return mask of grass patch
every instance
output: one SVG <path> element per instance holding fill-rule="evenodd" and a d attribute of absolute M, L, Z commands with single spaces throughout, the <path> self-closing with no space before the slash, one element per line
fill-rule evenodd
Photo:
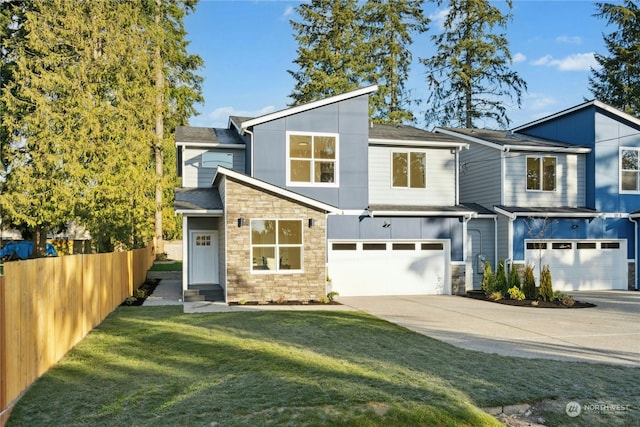
<path fill-rule="evenodd" d="M 174 261 L 172 262 L 154 263 L 151 267 L 149 271 L 182 271 L 182 261 Z"/>
<path fill-rule="evenodd" d="M 8 425 L 73 425 L 199 426 L 290 425 L 427 426 L 438 425 L 457 426 L 500 425 L 478 408 L 555 399 L 563 405 L 573 400 L 585 404 L 603 402 L 630 406 L 622 413 L 588 414 L 569 419 L 562 408 L 551 408 L 544 415 L 550 425 L 640 425 L 639 400 L 640 369 L 610 365 L 523 359 L 485 354 L 457 348 L 363 313 L 343 312 L 246 312 L 184 315 L 181 307 L 120 307 L 28 391 L 15 408 Z"/>

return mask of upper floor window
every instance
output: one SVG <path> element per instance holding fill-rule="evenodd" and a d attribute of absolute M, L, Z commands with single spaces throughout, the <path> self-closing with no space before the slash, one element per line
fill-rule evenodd
<path fill-rule="evenodd" d="M 251 243 L 252 271 L 267 271 L 271 272 L 302 271 L 303 250 L 302 233 L 302 220 L 280 220 L 251 220 Z"/>
<path fill-rule="evenodd" d="M 338 168 L 338 136 L 334 134 L 306 133 L 288 133 L 288 183 L 292 184 L 313 185 L 323 185 L 332 186 L 337 185 L 338 178 L 337 174 Z"/>
<path fill-rule="evenodd" d="M 410 152 L 392 152 L 392 187 L 405 188 L 426 188 L 426 153 L 422 152 Z"/>
<path fill-rule="evenodd" d="M 548 157 L 540 156 L 538 157 L 526 157 L 527 174 L 526 181 L 527 190 L 542 191 L 556 191 L 556 165 L 557 161 L 555 157 Z"/>
<path fill-rule="evenodd" d="M 640 191 L 640 164 L 639 166 L 640 157 L 639 153 L 640 149 L 632 148 L 622 148 L 620 151 L 620 190 L 623 191 L 636 192 Z"/>

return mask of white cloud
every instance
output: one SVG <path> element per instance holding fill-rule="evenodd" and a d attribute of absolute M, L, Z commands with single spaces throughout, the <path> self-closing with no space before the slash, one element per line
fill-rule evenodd
<path fill-rule="evenodd" d="M 592 51 L 588 53 L 579 53 L 571 55 L 561 59 L 556 59 L 551 55 L 546 55 L 538 59 L 531 62 L 532 65 L 537 66 L 543 66 L 554 67 L 561 71 L 588 71 L 592 68 L 598 68 L 598 64 Z"/>
<path fill-rule="evenodd" d="M 222 128 L 226 128 L 228 124 L 229 116 L 250 117 L 259 117 L 275 111 L 275 107 L 271 105 L 255 110 L 240 110 L 230 106 L 217 108 L 211 112 L 199 115 L 190 120 L 190 126 L 198 126 Z"/>
<path fill-rule="evenodd" d="M 541 93 L 528 93 L 523 96 L 523 103 L 528 110 L 533 110 L 537 111 L 545 109 L 556 104 L 557 100 L 553 96 Z"/>
<path fill-rule="evenodd" d="M 442 10 L 438 10 L 434 13 L 430 14 L 428 17 L 432 24 L 434 25 L 440 30 L 444 29 L 444 23 L 446 20 L 450 10 L 450 8 L 447 8 Z"/>
<path fill-rule="evenodd" d="M 526 60 L 526 56 L 520 52 L 515 53 L 512 58 L 513 63 L 518 63 L 523 62 Z"/>
<path fill-rule="evenodd" d="M 293 6 L 287 6 L 284 11 L 283 16 L 284 17 L 288 17 L 294 14 L 295 10 Z"/>
<path fill-rule="evenodd" d="M 556 43 L 569 44 L 575 44 L 577 45 L 582 44 L 582 38 L 578 36 L 560 36 L 556 38 Z"/>

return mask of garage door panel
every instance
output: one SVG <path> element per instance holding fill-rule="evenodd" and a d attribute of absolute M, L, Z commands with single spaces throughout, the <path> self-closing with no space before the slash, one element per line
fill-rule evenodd
<path fill-rule="evenodd" d="M 626 243 L 619 241 L 600 241 L 596 240 L 586 241 L 552 241 L 528 243 L 526 253 L 526 261 L 534 265 L 534 274 L 539 285 L 539 271 L 540 265 L 549 265 L 554 290 L 563 291 L 622 289 L 627 289 L 627 266 Z"/>
<path fill-rule="evenodd" d="M 346 243 L 342 243 L 330 245 L 329 256 L 329 272 L 334 290 L 345 296 L 402 295 L 437 294 L 450 293 L 447 278 L 447 256 L 446 245 L 442 242 L 358 242 L 355 250 Z"/>

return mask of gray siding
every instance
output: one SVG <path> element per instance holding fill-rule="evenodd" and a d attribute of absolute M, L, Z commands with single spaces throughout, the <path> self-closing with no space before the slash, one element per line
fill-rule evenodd
<path fill-rule="evenodd" d="M 368 135 L 368 96 L 364 95 L 359 97 L 296 114 L 255 126 L 253 148 L 254 163 L 253 177 L 343 209 L 362 209 L 368 207 L 368 163 L 367 159 Z M 287 170 L 286 131 L 336 133 L 339 139 L 338 156 L 338 187 L 286 186 Z"/>
<path fill-rule="evenodd" d="M 454 205 L 456 188 L 455 175 L 455 154 L 449 149 L 427 149 L 373 146 L 369 148 L 369 204 L 421 205 L 443 206 Z M 426 152 L 426 189 L 392 188 L 392 153 L 397 151 Z"/>
<path fill-rule="evenodd" d="M 203 154 L 209 152 L 232 153 L 233 157 L 233 169 L 244 174 L 245 160 L 245 154 L 244 149 L 222 149 L 195 147 L 185 147 L 183 153 L 183 167 L 182 186 L 187 188 L 194 187 L 211 187 L 213 178 L 217 167 L 203 167 Z"/>
<path fill-rule="evenodd" d="M 505 174 L 504 205 L 511 206 L 534 206 L 557 207 L 567 206 L 572 207 L 585 206 L 585 156 L 574 154 L 511 152 L 505 154 Z M 526 186 L 526 158 L 533 156 L 556 157 L 556 191 L 527 191 Z"/>
<path fill-rule="evenodd" d="M 509 219 L 502 215 L 498 215 L 497 222 L 497 228 L 498 260 L 503 260 L 508 259 L 509 255 L 508 251 L 509 245 L 509 234 L 508 236 Z M 494 272 L 497 265 L 496 260 L 493 260 L 493 264 Z"/>
<path fill-rule="evenodd" d="M 465 203 L 477 203 L 492 210 L 493 206 L 502 204 L 501 197 L 501 188 L 502 182 L 500 154 L 499 150 L 473 143 L 471 143 L 469 150 L 462 150 L 460 154 L 460 171 L 459 175 L 460 185 L 460 202 Z"/>

